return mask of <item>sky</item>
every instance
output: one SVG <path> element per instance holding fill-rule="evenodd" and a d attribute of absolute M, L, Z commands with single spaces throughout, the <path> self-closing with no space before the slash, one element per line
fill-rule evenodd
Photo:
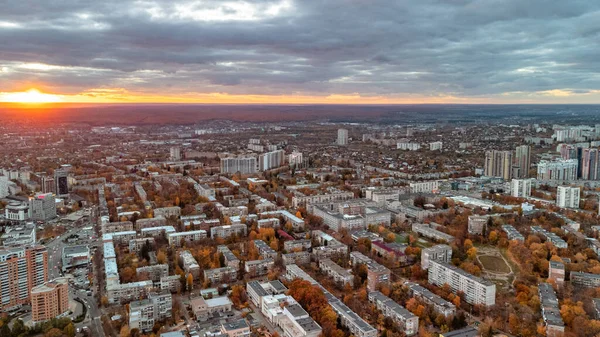
<path fill-rule="evenodd" d="M 494 0 L 390 0 L 227 0 L 183 1 L 161 0 L 117 1 L 65 0 L 59 1 L 23 0 L 4 2 L 0 11 L 0 101 L 210 103 L 323 103 L 374 104 L 410 103 L 600 103 L 600 1 Z"/>

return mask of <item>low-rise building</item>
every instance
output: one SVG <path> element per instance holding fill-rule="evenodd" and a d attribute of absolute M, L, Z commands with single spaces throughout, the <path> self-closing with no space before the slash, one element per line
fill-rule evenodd
<path fill-rule="evenodd" d="M 191 299 L 190 304 L 191 305 L 193 314 L 197 321 L 206 321 L 213 317 L 218 316 L 222 316 L 227 315 L 231 313 L 233 304 L 227 296 L 213 298 L 209 299 L 205 299 L 201 296 Z"/>
<path fill-rule="evenodd" d="M 153 289 L 153 282 L 149 280 L 147 281 L 142 281 L 119 284 L 120 283 L 107 285 L 106 289 L 108 301 L 112 304 L 117 303 L 126 303 L 136 299 L 146 297 L 149 292 Z"/>
<path fill-rule="evenodd" d="M 181 208 L 177 206 L 174 206 L 170 207 L 156 208 L 154 211 L 154 216 L 157 217 L 162 217 L 166 219 L 167 219 L 173 216 L 174 217 L 178 218 L 181 214 Z"/>
<path fill-rule="evenodd" d="M 195 231 L 177 232 L 167 233 L 167 237 L 169 244 L 177 247 L 181 247 L 184 242 L 189 243 L 201 240 L 207 237 L 207 232 L 204 230 L 193 230 Z"/>
<path fill-rule="evenodd" d="M 564 284 L 565 276 L 565 267 L 563 263 L 555 261 L 549 261 L 549 272 L 548 280 L 553 280 L 558 286 L 562 286 Z"/>
<path fill-rule="evenodd" d="M 412 296 L 420 299 L 427 304 L 433 306 L 434 310 L 438 313 L 448 317 L 456 314 L 456 306 L 453 304 L 445 300 L 441 297 L 433 293 L 426 288 L 423 287 L 416 283 L 412 283 L 408 282 L 407 285 Z"/>
<path fill-rule="evenodd" d="M 481 235 L 485 233 L 487 225 L 488 219 L 490 217 L 486 216 L 472 215 L 468 217 L 468 233 L 472 235 Z"/>
<path fill-rule="evenodd" d="M 153 217 L 155 218 L 151 218 L 137 219 L 137 220 L 135 224 L 136 229 L 141 231 L 142 230 L 148 228 L 162 227 L 167 226 L 167 221 L 165 218 L 161 217 Z"/>
<path fill-rule="evenodd" d="M 540 283 L 538 287 L 541 309 L 543 318 L 546 325 L 546 336 L 551 337 L 558 337 L 563 335 L 565 327 L 560 311 L 558 299 L 551 285 L 547 283 Z"/>
<path fill-rule="evenodd" d="M 274 264 L 274 260 L 271 258 L 266 258 L 266 259 L 247 261 L 245 262 L 244 267 L 245 272 L 249 274 L 252 277 L 262 276 L 267 274 L 269 270 L 273 268 Z"/>
<path fill-rule="evenodd" d="M 532 226 L 530 227 L 532 231 L 533 232 L 542 235 L 546 240 L 550 242 L 557 248 L 568 248 L 568 246 L 567 242 L 554 233 L 550 232 L 539 226 Z"/>
<path fill-rule="evenodd" d="M 304 251 L 300 252 L 294 252 L 292 253 L 282 254 L 282 258 L 285 265 L 294 264 L 302 265 L 305 264 L 310 263 L 310 255 L 307 251 Z"/>
<path fill-rule="evenodd" d="M 421 235 L 427 238 L 432 239 L 437 241 L 441 241 L 450 243 L 454 241 L 455 238 L 451 235 L 430 227 L 428 224 L 422 224 L 416 223 L 412 225 L 412 231 Z"/>
<path fill-rule="evenodd" d="M 63 247 L 62 256 L 62 267 L 63 271 L 76 267 L 86 265 L 90 262 L 90 254 L 89 249 L 87 245 L 78 245 L 74 246 L 67 246 Z"/>
<path fill-rule="evenodd" d="M 241 319 L 234 321 L 221 324 L 220 333 L 228 337 L 250 337 L 251 333 L 250 327 L 245 319 Z"/>
<path fill-rule="evenodd" d="M 130 221 L 124 221 L 120 222 L 113 222 L 105 223 L 101 225 L 101 232 L 102 234 L 118 232 L 126 231 L 130 231 L 134 230 L 133 223 Z"/>
<path fill-rule="evenodd" d="M 595 288 L 600 287 L 600 274 L 594 274 L 582 272 L 578 272 L 572 271 L 570 274 L 570 280 L 573 285 L 582 287 Z"/>
<path fill-rule="evenodd" d="M 221 238 L 225 239 L 235 235 L 239 237 L 243 237 L 247 235 L 247 225 L 243 224 L 231 224 L 233 225 L 228 225 L 211 227 L 210 230 L 211 234 L 211 238 L 215 239 L 216 238 Z"/>
<path fill-rule="evenodd" d="M 418 330 L 418 317 L 394 301 L 378 291 L 373 291 L 368 294 L 369 301 L 375 305 L 382 313 L 386 317 L 390 317 L 408 337 L 416 334 Z"/>
<path fill-rule="evenodd" d="M 307 239 L 303 239 L 301 240 L 289 240 L 284 242 L 284 249 L 289 252 L 302 250 L 309 249 L 311 248 L 312 244 L 311 240 Z"/>
<path fill-rule="evenodd" d="M 365 264 L 368 270 L 367 283 L 367 289 L 371 291 L 377 290 L 377 284 L 388 284 L 391 280 L 391 273 L 389 269 L 379 264 L 358 251 L 353 251 L 355 252 L 350 253 L 350 259 L 353 266 L 360 264 Z"/>
<path fill-rule="evenodd" d="M 178 293 L 181 289 L 181 276 L 179 275 L 169 275 L 171 276 L 167 276 L 161 277 L 161 278 L 159 282 L 159 287 L 161 291 L 168 291 L 172 293 Z"/>
<path fill-rule="evenodd" d="M 168 264 L 158 264 L 154 265 L 150 265 L 136 268 L 136 274 L 138 277 L 138 279 L 149 279 L 155 282 L 159 282 L 163 277 L 168 276 L 169 272 L 169 268 Z"/>
<path fill-rule="evenodd" d="M 179 258 L 182 262 L 183 268 L 186 273 L 191 274 L 194 279 L 198 279 L 200 275 L 200 268 L 196 260 L 193 256 L 190 251 L 186 250 L 179 252 Z"/>
<path fill-rule="evenodd" d="M 343 268 L 328 258 L 325 258 L 318 261 L 319 267 L 322 272 L 330 277 L 332 277 L 335 282 L 344 285 L 349 284 L 351 286 L 354 278 L 353 274 L 349 271 Z"/>
<path fill-rule="evenodd" d="M 147 237 L 145 238 L 137 238 L 129 241 L 129 251 L 137 253 L 141 251 L 144 246 L 149 246 L 150 248 L 154 246 L 155 242 L 154 238 L 152 237 Z"/>
<path fill-rule="evenodd" d="M 160 293 L 150 293 L 147 299 L 132 301 L 129 305 L 129 327 L 132 329 L 139 329 L 140 331 L 147 332 L 152 330 L 156 322 L 167 319 L 167 318 L 171 317 L 172 311 L 172 295 L 168 292 L 164 292 Z"/>
<path fill-rule="evenodd" d="M 516 230 L 513 226 L 509 225 L 502 225 L 502 228 L 505 233 L 506 231 L 507 236 L 509 240 L 517 240 L 523 242 L 525 239 L 523 235 Z"/>
<path fill-rule="evenodd" d="M 161 226 L 157 227 L 149 227 L 141 229 L 140 232 L 142 237 L 151 237 L 157 239 L 165 235 L 165 236 L 171 233 L 175 233 L 176 231 L 174 227 L 172 226 Z"/>
<path fill-rule="evenodd" d="M 269 259 L 273 259 L 277 258 L 278 254 L 276 251 L 271 248 L 268 244 L 261 240 L 254 240 L 253 243 L 256 248 L 257 249 L 260 256 L 266 259 L 271 258 Z"/>
<path fill-rule="evenodd" d="M 208 269 L 204 271 L 204 280 L 207 280 L 214 284 L 223 282 L 227 283 L 236 279 L 237 279 L 237 269 L 229 267 L 221 267 L 223 268 Z"/>
<path fill-rule="evenodd" d="M 233 268 L 238 269 L 240 265 L 240 261 L 227 246 L 223 245 L 221 245 L 217 247 L 217 252 L 223 255 L 224 261 L 226 265 Z"/>

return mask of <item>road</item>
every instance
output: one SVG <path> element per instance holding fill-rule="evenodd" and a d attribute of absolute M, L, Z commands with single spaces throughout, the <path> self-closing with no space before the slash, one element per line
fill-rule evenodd
<path fill-rule="evenodd" d="M 77 221 L 73 227 L 61 235 L 49 242 L 45 244 L 48 251 L 48 279 L 54 279 L 61 276 L 62 256 L 63 247 L 67 245 L 62 241 L 71 235 L 76 233 L 86 226 L 95 226 L 98 215 L 97 207 L 93 207 L 90 213 L 89 222 Z M 87 291 L 92 290 L 96 290 L 92 288 L 88 289 L 75 289 L 72 285 L 69 288 L 70 297 L 73 299 L 78 298 L 83 302 L 87 310 L 86 317 L 83 322 L 76 324 L 79 329 L 85 326 L 90 328 L 92 335 L 96 337 L 103 337 L 105 336 L 101 320 L 102 313 L 98 306 L 98 302 L 93 295 L 88 296 Z M 100 246 L 102 239 L 98 238 L 88 244 L 89 247 Z M 93 268 L 93 264 L 89 265 Z"/>

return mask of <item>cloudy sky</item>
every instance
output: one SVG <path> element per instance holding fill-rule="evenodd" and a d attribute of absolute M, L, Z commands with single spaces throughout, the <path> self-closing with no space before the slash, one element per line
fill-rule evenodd
<path fill-rule="evenodd" d="M 544 103 L 600 103 L 600 2 L 593 0 L 548 1 L 544 0 L 390 0 L 223 0 L 188 1 L 154 0 L 127 1 L 121 0 L 23 0 L 4 2 L 0 11 L 0 102 L 33 96 L 63 101 L 131 102 L 300 103 L 412 103 L 416 102 L 491 103 L 531 102 Z"/>

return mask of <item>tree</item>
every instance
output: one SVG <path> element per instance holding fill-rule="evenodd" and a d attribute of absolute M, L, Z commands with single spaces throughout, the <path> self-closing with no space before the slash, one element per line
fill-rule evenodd
<path fill-rule="evenodd" d="M 465 239 L 463 245 L 464 249 L 468 251 L 469 249 L 473 247 L 473 244 L 471 240 L 469 239 Z"/>
<path fill-rule="evenodd" d="M 64 332 L 57 328 L 53 328 L 49 330 L 43 335 L 46 337 L 62 337 L 63 333 Z"/>
<path fill-rule="evenodd" d="M 63 330 L 64 334 L 68 337 L 74 337 L 75 335 L 75 328 L 72 322 L 71 321 Z"/>
<path fill-rule="evenodd" d="M 241 309 L 247 306 L 248 304 L 248 299 L 247 294 L 243 286 L 239 285 L 232 286 L 231 300 L 237 309 Z"/>
<path fill-rule="evenodd" d="M 477 253 L 477 249 L 474 247 L 471 248 L 467 250 L 467 255 L 470 260 L 474 260 L 476 257 Z"/>
<path fill-rule="evenodd" d="M 167 259 L 166 253 L 163 250 L 159 250 L 157 254 L 157 261 L 159 264 L 163 264 L 166 263 Z"/>
<path fill-rule="evenodd" d="M 128 325 L 123 325 L 120 330 L 119 337 L 129 337 L 130 335 L 130 330 Z"/>
<path fill-rule="evenodd" d="M 186 279 L 187 288 L 191 291 L 193 287 L 193 281 L 194 283 L 193 275 L 190 273 L 189 273 Z"/>
<path fill-rule="evenodd" d="M 24 333 L 27 329 L 21 319 L 16 319 L 13 324 L 11 332 L 12 336 L 14 336 L 16 337 Z"/>

